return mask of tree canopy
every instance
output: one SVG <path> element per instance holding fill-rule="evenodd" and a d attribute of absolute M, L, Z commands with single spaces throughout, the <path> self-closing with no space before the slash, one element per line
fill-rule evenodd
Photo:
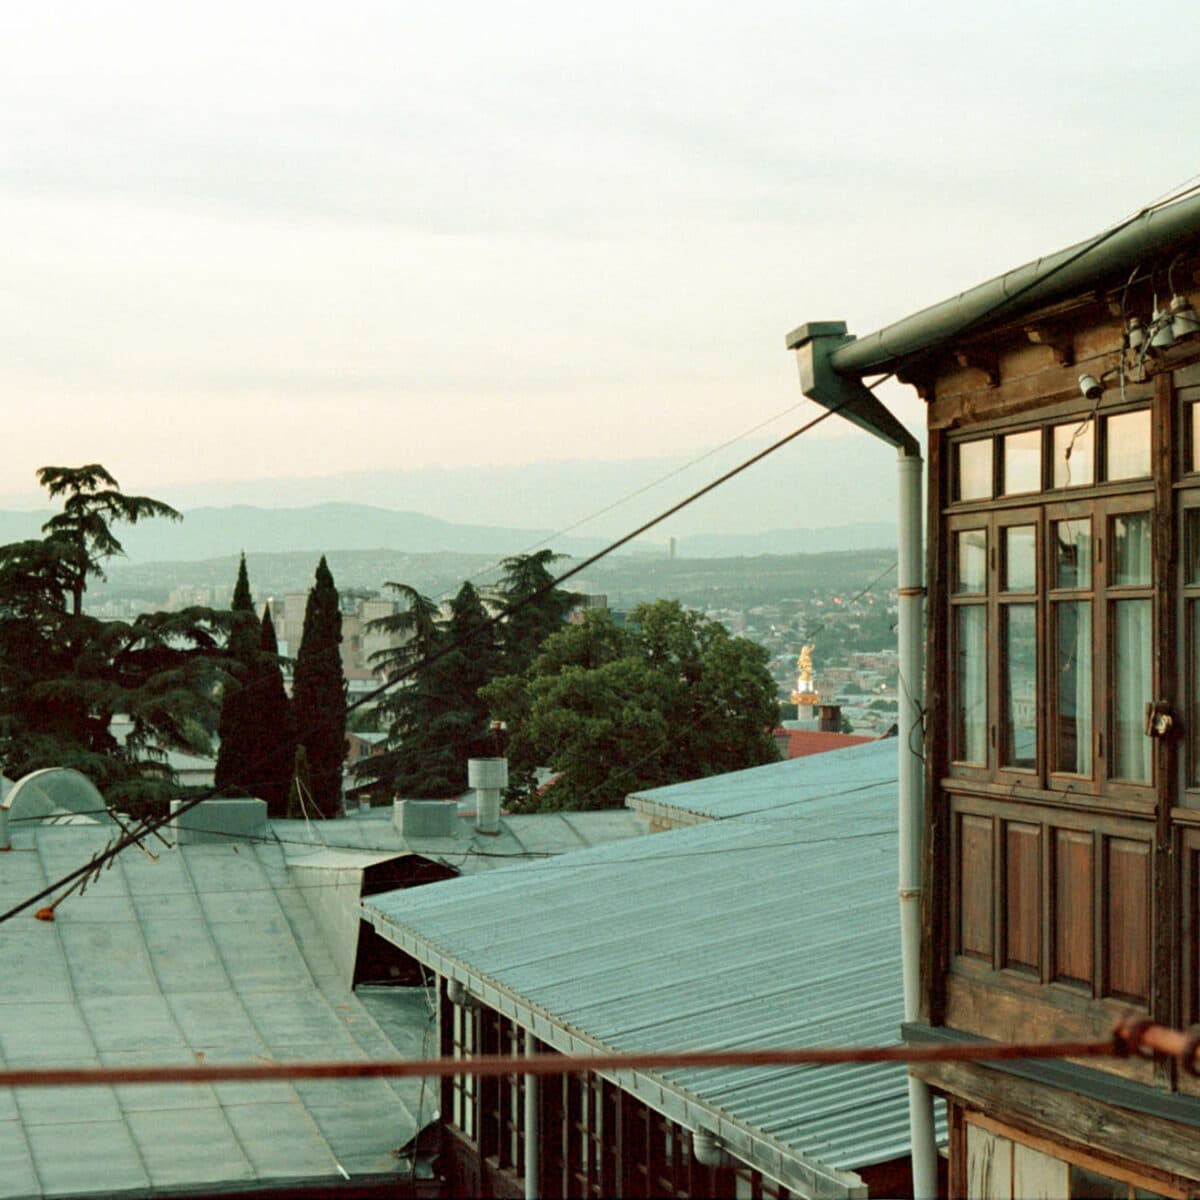
<path fill-rule="evenodd" d="M 324 817 L 336 816 L 341 808 L 342 774 L 345 757 L 346 685 L 340 652 L 341 636 L 341 616 L 338 593 L 326 561 L 323 555 L 316 570 L 314 584 L 308 594 L 300 646 L 295 665 L 293 683 L 293 699 L 298 741 L 305 747 L 313 800 Z"/>
<path fill-rule="evenodd" d="M 255 760 L 259 753 L 256 736 L 253 685 L 258 653 L 259 631 L 249 583 L 245 554 L 240 559 L 231 606 L 231 628 L 226 650 L 230 675 L 222 691 L 219 727 L 219 744 L 214 776 L 215 786 L 227 795 L 251 791 Z"/>
<path fill-rule="evenodd" d="M 597 609 L 548 638 L 526 671 L 497 678 L 482 695 L 508 727 L 510 767 L 527 773 L 535 763 L 558 771 L 558 777 L 539 794 L 529 787 L 511 799 L 526 810 L 618 807 L 629 792 L 775 761 L 778 755 L 771 732 L 777 721 L 776 687 L 768 671 L 766 650 L 673 601 L 661 600 L 634 608 L 626 627 L 616 627 L 609 612 Z"/>
<path fill-rule="evenodd" d="M 38 476 L 54 498 L 64 497 L 63 510 L 43 526 L 44 537 L 0 546 L 0 762 L 11 777 L 46 766 L 72 766 L 92 779 L 110 802 L 135 811 L 172 793 L 172 778 L 163 753 L 170 748 L 207 754 L 216 717 L 214 694 L 222 675 L 223 649 L 230 623 L 227 616 L 202 607 L 142 614 L 132 621 L 102 620 L 82 611 L 88 579 L 103 576 L 106 560 L 123 552 L 111 525 L 159 516 L 178 520 L 179 513 L 157 500 L 121 494 L 117 481 L 99 464 L 77 468 L 45 467 Z M 130 729 L 122 742 L 113 732 L 113 717 L 127 716 Z"/>
<path fill-rule="evenodd" d="M 471 582 L 464 582 L 443 616 L 437 603 L 406 584 L 392 583 L 385 585 L 403 598 L 404 610 L 372 622 L 371 629 L 392 634 L 399 642 L 394 648 L 379 653 L 375 660 L 398 685 L 379 703 L 389 733 L 387 750 L 360 763 L 359 776 L 376 780 L 387 790 L 409 797 L 444 798 L 460 795 L 467 787 L 467 759 L 483 751 L 490 711 L 478 692 L 494 673 L 498 659 L 495 625 Z"/>

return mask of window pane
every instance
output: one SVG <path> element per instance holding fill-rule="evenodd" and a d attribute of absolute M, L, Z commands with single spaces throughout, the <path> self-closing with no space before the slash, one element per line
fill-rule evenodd
<path fill-rule="evenodd" d="M 955 758 L 960 761 L 986 763 L 987 755 L 986 726 L 986 608 L 981 605 L 956 607 L 957 656 L 956 671 L 956 711 Z"/>
<path fill-rule="evenodd" d="M 1053 523 L 1054 588 L 1089 588 L 1091 584 L 1091 519 L 1084 519 L 1057 522 Z"/>
<path fill-rule="evenodd" d="M 1138 599 L 1115 602 L 1112 606 L 1113 627 L 1112 644 L 1113 678 L 1112 685 L 1112 777 L 1148 783 L 1151 778 L 1151 740 L 1144 735 L 1144 705 L 1151 700 L 1151 601 Z"/>
<path fill-rule="evenodd" d="M 1151 467 L 1151 427 L 1149 409 L 1108 417 L 1105 423 L 1105 459 L 1107 467 L 1106 478 L 1111 481 L 1149 475 Z"/>
<path fill-rule="evenodd" d="M 1193 785 L 1200 783 L 1200 601 L 1188 601 L 1188 624 L 1190 635 L 1189 655 L 1190 719 L 1187 724 L 1189 740 L 1189 782 Z"/>
<path fill-rule="evenodd" d="M 1036 586 L 1036 545 L 1035 526 L 1010 526 L 1004 529 L 1004 591 L 1033 591 Z"/>
<path fill-rule="evenodd" d="M 1189 460 L 1185 469 L 1190 472 L 1200 471 L 1200 403 L 1194 403 L 1188 406 L 1189 412 L 1189 424 L 1191 441 L 1189 451 Z"/>
<path fill-rule="evenodd" d="M 1054 606 L 1055 634 L 1054 686 L 1055 699 L 1054 752 L 1053 771 L 1090 776 L 1092 772 L 1092 688 L 1091 601 L 1057 602 Z"/>
<path fill-rule="evenodd" d="M 1040 491 L 1041 487 L 1041 430 L 1034 430 L 1021 433 L 1006 435 L 1003 439 L 1003 494 L 1009 494 Z"/>
<path fill-rule="evenodd" d="M 1200 509 L 1187 509 L 1184 514 L 1184 547 L 1186 584 L 1200 584 Z"/>
<path fill-rule="evenodd" d="M 956 536 L 956 572 L 955 591 L 961 593 L 981 593 L 986 590 L 986 566 L 987 536 L 986 529 L 959 531 Z"/>
<path fill-rule="evenodd" d="M 1053 431 L 1053 487 L 1060 488 L 1092 485 L 1094 481 L 1094 421 L 1086 418 L 1081 421 L 1055 427 Z"/>
<path fill-rule="evenodd" d="M 958 447 L 958 498 L 963 500 L 991 498 L 993 489 L 993 463 L 991 438 L 977 441 L 960 443 Z"/>
<path fill-rule="evenodd" d="M 1114 585 L 1123 586 L 1148 585 L 1151 581 L 1151 530 L 1150 513 L 1143 512 L 1114 517 L 1111 522 L 1110 529 L 1111 555 L 1111 581 Z"/>
<path fill-rule="evenodd" d="M 1003 765 L 1032 770 L 1036 766 L 1037 734 L 1036 606 L 1030 604 L 1006 605 L 1002 611 L 1004 715 Z"/>

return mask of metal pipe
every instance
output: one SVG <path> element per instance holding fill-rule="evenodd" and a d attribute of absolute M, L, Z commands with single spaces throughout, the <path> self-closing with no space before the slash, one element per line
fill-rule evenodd
<path fill-rule="evenodd" d="M 835 361 L 842 349 L 856 345 L 842 322 L 808 323 L 789 336 L 788 342 L 797 352 L 802 390 L 810 398 L 895 446 L 898 451 L 898 646 L 900 685 L 898 768 L 899 888 L 902 970 L 905 1021 L 914 1021 L 919 1013 L 923 819 L 924 746 L 923 689 L 924 588 L 923 583 L 922 490 L 923 466 L 917 441 L 858 378 L 838 371 Z M 910 1130 L 914 1196 L 919 1200 L 937 1196 L 937 1152 L 930 1091 L 924 1082 L 909 1077 Z"/>
<path fill-rule="evenodd" d="M 832 369 L 845 377 L 860 377 L 892 369 L 899 361 L 969 329 L 976 323 L 992 317 L 1007 318 L 1094 287 L 1119 274 L 1126 274 L 1139 262 L 1170 249 L 1184 239 L 1200 237 L 1200 196 L 1193 196 L 1161 208 L 1144 211 L 1094 237 L 1014 269 L 833 350 Z"/>
<path fill-rule="evenodd" d="M 323 1061 L 102 1067 L 0 1068 L 0 1088 L 81 1086 L 146 1085 L 165 1083 L 255 1082 L 294 1079 L 367 1078 L 439 1078 L 467 1074 L 480 1078 L 513 1075 L 520 1063 L 525 1075 L 558 1076 L 589 1071 L 626 1071 L 775 1066 L 829 1066 L 850 1063 L 947 1062 L 981 1062 L 1035 1059 L 1122 1057 L 1134 1046 L 1149 1043 L 1149 1034 L 1141 1031 L 1131 1043 L 1113 1037 L 1060 1042 L 938 1044 L 824 1047 L 795 1049 L 570 1054 L 546 1053 L 527 1056 L 524 1062 L 509 1055 L 483 1055 L 467 1059 Z"/>
<path fill-rule="evenodd" d="M 924 752 L 923 672 L 924 668 L 924 610 L 922 514 L 923 460 L 901 448 L 898 457 L 898 656 L 899 660 L 898 867 L 902 969 L 905 1021 L 912 1022 L 919 1016 L 922 876 Z M 915 1200 L 937 1200 L 937 1154 L 932 1095 L 926 1083 L 910 1075 L 908 1082 L 913 1183 Z"/>
<path fill-rule="evenodd" d="M 538 1076 L 527 1073 L 524 1078 L 524 1129 L 525 1161 L 524 1178 L 525 1200 L 537 1200 L 540 1165 L 540 1145 Z M 527 1059 L 535 1056 L 535 1040 L 530 1030 L 525 1033 L 525 1052 Z"/>

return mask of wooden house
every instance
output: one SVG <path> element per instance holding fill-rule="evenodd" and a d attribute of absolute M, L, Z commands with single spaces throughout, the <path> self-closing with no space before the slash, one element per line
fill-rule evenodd
<path fill-rule="evenodd" d="M 1128 1012 L 1181 1028 L 1200 1024 L 1200 360 L 1200 198 L 1194 195 L 1144 211 L 1098 236 L 1009 273 L 859 340 L 834 323 L 801 327 L 789 340 L 801 356 L 806 391 L 914 455 L 862 381 L 893 372 L 927 402 L 925 847 L 920 1012 L 906 1029 L 914 1041 L 1041 1040 L 1103 1036 Z M 1033 1196 L 1188 1196 L 1200 1194 L 1200 1080 L 1171 1061 L 1134 1057 L 1077 1062 L 927 1065 L 914 1072 L 948 1102 L 950 1194 L 997 1198 Z"/>

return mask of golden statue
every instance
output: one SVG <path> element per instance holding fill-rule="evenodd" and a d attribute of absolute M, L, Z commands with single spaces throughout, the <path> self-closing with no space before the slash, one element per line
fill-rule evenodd
<path fill-rule="evenodd" d="M 791 696 L 792 702 L 798 705 L 816 705 L 820 703 L 820 697 L 813 683 L 812 644 L 804 644 L 801 649 L 797 664 L 798 668 L 797 687 Z"/>

